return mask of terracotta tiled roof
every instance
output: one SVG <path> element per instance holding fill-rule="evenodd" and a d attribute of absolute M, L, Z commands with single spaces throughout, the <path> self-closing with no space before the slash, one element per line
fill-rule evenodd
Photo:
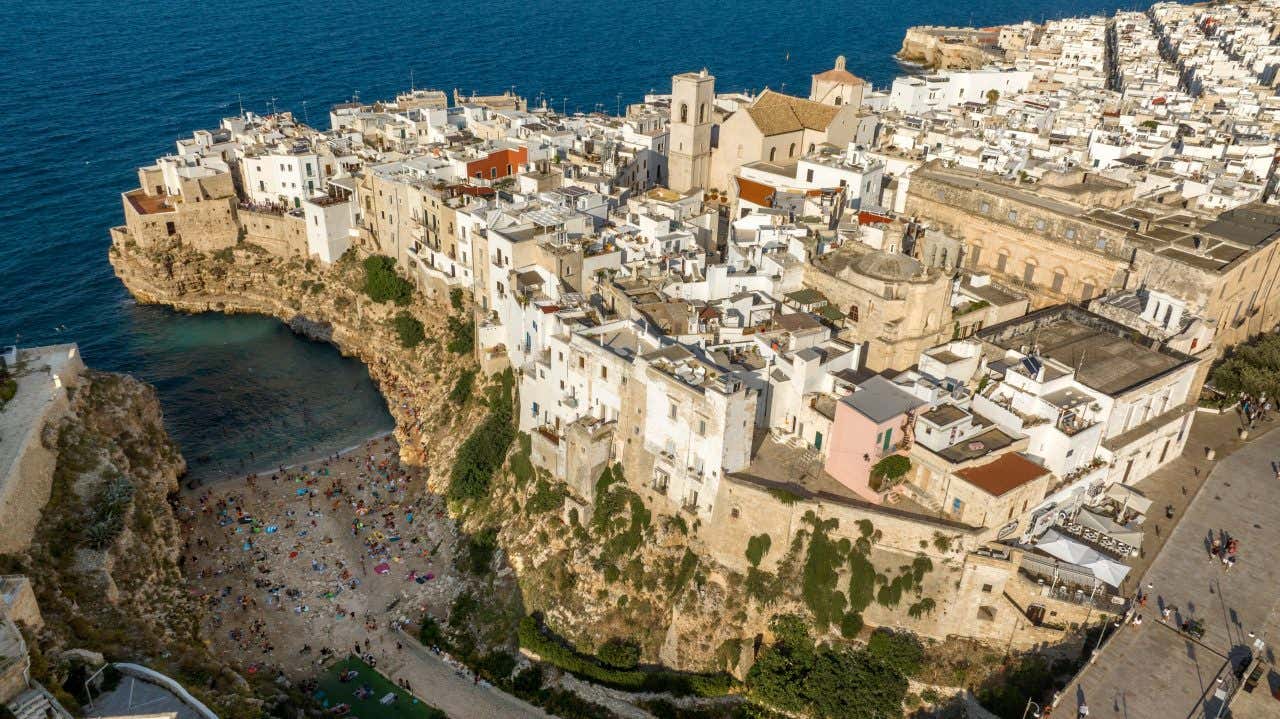
<path fill-rule="evenodd" d="M 843 69 L 832 69 L 813 75 L 814 79 L 841 83 L 853 85 L 866 85 L 866 81 Z"/>
<path fill-rule="evenodd" d="M 966 481 L 993 496 L 997 497 L 1049 473 L 1047 469 L 1028 460 L 1016 453 L 1010 452 L 989 463 L 979 466 L 959 470 L 955 473 Z"/>
<path fill-rule="evenodd" d="M 769 90 L 765 90 L 746 111 L 763 135 L 770 136 L 808 129 L 825 131 L 839 111 L 839 108 L 797 97 L 786 95 Z"/>

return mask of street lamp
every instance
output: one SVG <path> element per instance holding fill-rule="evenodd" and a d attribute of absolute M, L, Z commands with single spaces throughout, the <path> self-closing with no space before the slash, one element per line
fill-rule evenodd
<path fill-rule="evenodd" d="M 1033 719 L 1039 719 L 1042 715 L 1042 708 L 1035 702 L 1029 699 L 1028 699 L 1026 707 L 1024 709 L 1023 719 L 1027 719 L 1029 715 Z M 1034 713 L 1030 713 L 1032 707 L 1035 707 Z"/>

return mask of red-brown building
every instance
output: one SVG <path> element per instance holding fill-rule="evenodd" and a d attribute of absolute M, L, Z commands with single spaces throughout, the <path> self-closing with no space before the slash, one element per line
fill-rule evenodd
<path fill-rule="evenodd" d="M 518 148 L 498 150 L 481 159 L 467 163 L 467 177 L 487 180 L 494 180 L 517 174 L 520 170 L 520 166 L 527 162 L 528 154 L 527 148 L 522 147 Z"/>

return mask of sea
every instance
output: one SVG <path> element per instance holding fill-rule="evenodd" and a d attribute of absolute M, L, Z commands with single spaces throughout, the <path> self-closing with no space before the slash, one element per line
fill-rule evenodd
<path fill-rule="evenodd" d="M 827 69 L 843 53 L 850 70 L 881 88 L 911 69 L 892 59 L 908 26 L 921 24 L 988 25 L 1114 12 L 1115 0 L 854 1 L 700 0 L 630 2 L 566 0 L 388 2 L 104 0 L 32 0 L 0 4 L 0 228 L 0 345 L 77 342 L 91 367 L 134 374 L 158 387 L 168 429 L 189 461 L 191 478 L 209 481 L 343 448 L 391 428 L 393 421 L 363 366 L 326 344 L 300 338 L 274 319 L 252 316 L 190 315 L 134 303 L 107 264 L 108 228 L 123 221 L 120 195 L 137 185 L 136 168 L 174 150 L 174 141 L 244 109 L 260 113 L 289 110 L 316 127 L 327 128 L 328 107 L 339 102 L 388 98 L 411 87 L 497 94 L 508 89 L 567 112 L 617 111 L 649 92 L 669 90 L 671 74 L 707 67 L 717 78 L 718 91 L 771 89 L 807 95 L 809 74 Z"/>

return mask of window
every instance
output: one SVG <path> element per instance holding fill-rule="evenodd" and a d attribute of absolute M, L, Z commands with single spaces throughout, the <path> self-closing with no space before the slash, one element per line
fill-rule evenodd
<path fill-rule="evenodd" d="M 1082 285 L 1081 298 L 1084 301 L 1088 301 L 1094 296 L 1094 285 L 1087 282 Z"/>
<path fill-rule="evenodd" d="M 851 322 L 856 323 L 859 321 L 859 306 L 853 303 L 850 307 L 848 317 Z"/>
<path fill-rule="evenodd" d="M 982 214 L 989 214 L 991 208 L 989 202 L 983 201 L 980 204 L 979 209 Z"/>
<path fill-rule="evenodd" d="M 1028 261 L 1024 266 L 1023 279 L 1025 283 L 1032 283 L 1034 280 L 1036 266 Z"/>
<path fill-rule="evenodd" d="M 677 418 L 678 405 L 674 402 L 669 405 L 669 411 L 668 415 L 669 419 L 674 420 Z"/>
<path fill-rule="evenodd" d="M 313 175 L 313 171 L 311 163 L 306 163 L 305 167 L 307 176 L 310 177 Z"/>
<path fill-rule="evenodd" d="M 796 149 L 796 143 L 792 142 L 789 147 L 788 157 L 794 157 Z"/>
<path fill-rule="evenodd" d="M 812 183 L 814 176 L 814 170 L 809 168 L 806 172 L 806 182 Z"/>
<path fill-rule="evenodd" d="M 682 123 L 688 123 L 688 107 L 687 103 L 683 103 L 680 105 L 679 120 Z"/>
<path fill-rule="evenodd" d="M 697 433 L 700 436 L 705 436 L 706 432 L 706 420 L 699 419 Z"/>
<path fill-rule="evenodd" d="M 172 236 L 176 234 L 176 227 L 174 222 L 170 221 L 165 223 L 166 233 L 168 236 Z"/>
<path fill-rule="evenodd" d="M 974 268 L 978 267 L 982 248 L 980 247 L 972 247 L 970 255 L 970 266 Z"/>
<path fill-rule="evenodd" d="M 814 143 L 810 143 L 808 150 L 809 153 L 813 153 L 815 149 L 815 145 Z"/>
<path fill-rule="evenodd" d="M 1010 210 L 1007 215 L 1008 220 L 1011 222 L 1016 222 L 1018 218 L 1018 212 L 1015 210 Z"/>
<path fill-rule="evenodd" d="M 697 120 L 699 124 L 703 124 L 706 119 L 706 103 L 699 104 L 698 116 Z"/>
<path fill-rule="evenodd" d="M 1075 228 L 1067 228 L 1064 233 L 1066 238 L 1070 240 L 1074 240 L 1076 236 L 1076 232 Z"/>
<path fill-rule="evenodd" d="M 993 593 L 993 585 L 989 584 L 983 584 L 981 591 L 984 593 Z"/>
<path fill-rule="evenodd" d="M 579 357 L 579 368 L 585 368 L 585 358 L 583 357 Z"/>
<path fill-rule="evenodd" d="M 1037 219 L 1035 222 L 1035 230 L 1043 232 L 1046 228 L 1047 224 L 1044 219 Z"/>
<path fill-rule="evenodd" d="M 601 379 L 606 379 L 607 381 L 608 375 L 607 370 L 607 366 L 602 365 L 600 368 L 600 375 Z"/>
<path fill-rule="evenodd" d="M 1055 271 L 1053 276 L 1052 289 L 1055 292 L 1061 292 L 1065 281 L 1065 275 L 1059 271 Z"/>
<path fill-rule="evenodd" d="M 997 271 L 1002 272 L 1002 273 L 1006 271 L 1008 259 L 1008 255 L 1002 251 L 998 256 L 996 266 Z"/>
<path fill-rule="evenodd" d="M 490 168 L 490 178 L 492 179 L 496 179 L 497 168 L 496 167 L 494 168 Z"/>
<path fill-rule="evenodd" d="M 770 149 L 769 156 L 769 161 L 772 162 L 776 159 L 776 153 L 777 147 Z"/>

